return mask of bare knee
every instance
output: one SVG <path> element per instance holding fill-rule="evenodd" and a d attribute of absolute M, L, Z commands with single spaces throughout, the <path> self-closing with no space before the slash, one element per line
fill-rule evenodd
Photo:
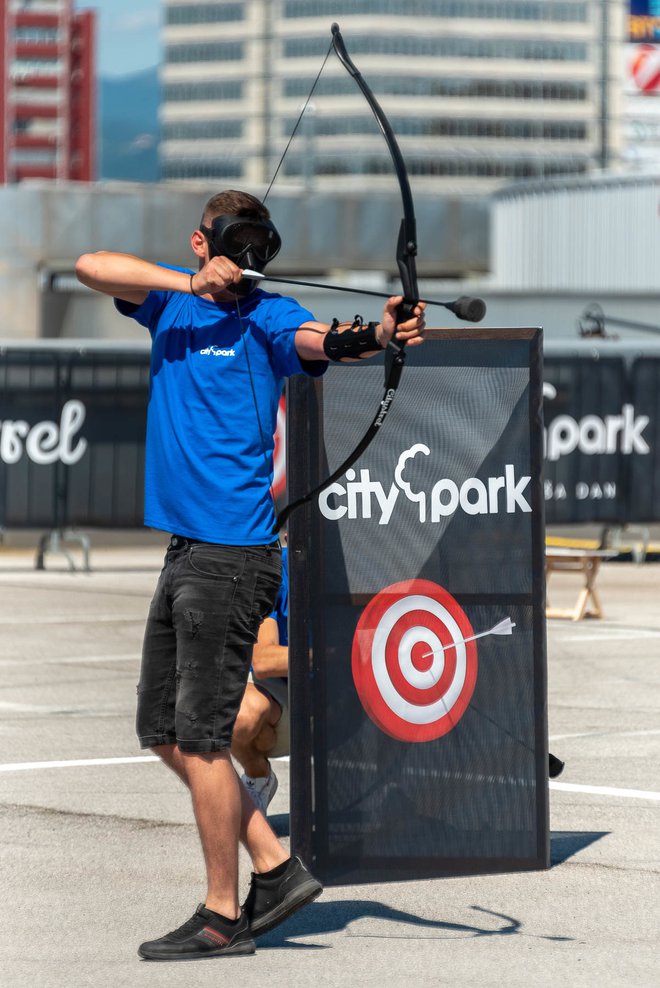
<path fill-rule="evenodd" d="M 233 743 L 239 746 L 248 746 L 260 732 L 269 713 L 269 699 L 250 682 L 246 689 L 235 724 L 233 734 Z"/>

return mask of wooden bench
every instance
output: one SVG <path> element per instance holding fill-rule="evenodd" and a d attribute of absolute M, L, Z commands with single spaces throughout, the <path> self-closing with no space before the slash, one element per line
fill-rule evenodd
<path fill-rule="evenodd" d="M 603 614 L 599 596 L 595 584 L 602 560 L 617 556 L 616 551 L 604 549 L 570 548 L 546 546 L 546 587 L 552 573 L 565 571 L 583 573 L 583 585 L 579 592 L 575 606 L 569 609 L 546 606 L 546 617 L 567 619 L 578 621 L 586 617 L 602 618 Z"/>

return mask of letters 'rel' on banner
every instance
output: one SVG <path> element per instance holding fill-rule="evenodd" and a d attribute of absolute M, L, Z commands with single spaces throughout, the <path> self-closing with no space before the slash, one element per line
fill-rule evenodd
<path fill-rule="evenodd" d="M 327 882 L 389 880 L 417 876 L 541 868 L 549 864 L 544 586 L 543 447 L 540 330 L 431 331 L 425 345 L 410 351 L 399 391 L 382 431 L 354 466 L 290 520 L 290 678 L 292 693 L 292 842 Z M 319 383 L 293 378 L 288 397 L 289 494 L 294 499 L 316 485 L 338 466 L 369 424 L 382 391 L 383 367 L 375 361 L 369 365 L 332 367 Z"/>
<path fill-rule="evenodd" d="M 149 351 L 145 348 L 99 345 L 82 347 L 73 343 L 58 345 L 7 345 L 0 353 L 0 526 L 8 528 L 141 527 L 143 522 L 144 443 L 148 395 Z"/>

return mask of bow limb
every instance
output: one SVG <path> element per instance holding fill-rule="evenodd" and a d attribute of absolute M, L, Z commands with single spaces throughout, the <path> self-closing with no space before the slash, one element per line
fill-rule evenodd
<path fill-rule="evenodd" d="M 404 160 L 395 135 L 390 123 L 372 91 L 348 54 L 344 41 L 337 23 L 333 23 L 331 30 L 333 47 L 339 59 L 355 81 L 365 97 L 374 115 L 388 146 L 399 184 L 402 199 L 403 215 L 399 231 L 396 254 L 396 258 L 402 283 L 404 298 L 414 300 L 412 304 L 404 302 L 399 308 L 398 323 L 410 317 L 415 304 L 419 297 L 415 257 L 417 253 L 416 230 L 416 220 L 412 193 Z"/>
<path fill-rule="evenodd" d="M 333 48 L 339 59 L 356 82 L 371 108 L 390 150 L 401 193 L 404 214 L 400 225 L 396 253 L 396 257 L 402 284 L 404 300 L 397 309 L 396 320 L 397 326 L 411 317 L 416 301 L 419 297 L 415 258 L 417 251 L 414 205 L 405 163 L 390 123 L 372 91 L 353 62 L 348 53 L 338 25 L 334 23 L 331 28 Z M 319 485 L 303 497 L 287 505 L 279 514 L 276 521 L 275 532 L 280 531 L 294 510 L 308 502 L 336 480 L 359 458 L 377 434 L 384 421 L 394 399 L 405 361 L 405 343 L 392 343 L 387 350 L 384 394 L 371 424 L 362 439 L 341 465 Z"/>

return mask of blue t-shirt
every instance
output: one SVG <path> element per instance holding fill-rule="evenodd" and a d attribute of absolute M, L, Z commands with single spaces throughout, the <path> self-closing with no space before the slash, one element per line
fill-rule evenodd
<path fill-rule="evenodd" d="M 289 590 L 288 567 L 288 549 L 284 546 L 281 553 L 282 561 L 282 579 L 274 611 L 269 615 L 277 622 L 279 637 L 279 645 L 288 645 L 288 602 Z"/>
<path fill-rule="evenodd" d="M 302 365 L 295 348 L 294 335 L 299 326 L 315 317 L 295 300 L 258 290 L 238 302 L 219 303 L 181 292 L 151 291 L 140 307 L 115 299 L 118 310 L 148 328 L 152 338 L 150 390 L 147 429 L 145 476 L 145 524 L 154 528 L 213 543 L 235 545 L 265 545 L 273 540 L 274 508 L 270 492 L 277 408 L 285 377 L 303 372 L 319 377 L 328 366 L 323 362 Z"/>

